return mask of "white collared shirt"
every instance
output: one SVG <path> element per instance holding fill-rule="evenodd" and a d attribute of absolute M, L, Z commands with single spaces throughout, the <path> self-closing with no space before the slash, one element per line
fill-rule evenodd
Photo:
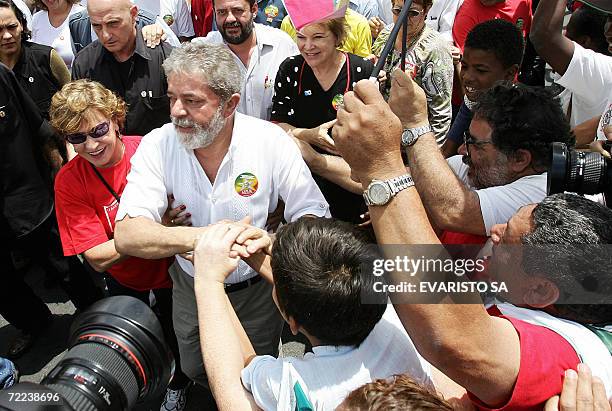
<path fill-rule="evenodd" d="M 244 76 L 244 81 L 241 92 L 241 98 L 237 110 L 238 112 L 265 120 L 269 120 L 272 108 L 272 100 L 274 92 L 274 83 L 279 66 L 288 57 L 299 54 L 296 43 L 284 32 L 278 29 L 261 24 L 255 23 L 255 29 L 257 45 L 250 58 L 248 68 L 243 64 L 239 57 L 232 52 L 237 63 Z M 219 31 L 208 32 L 207 37 L 194 39 L 193 42 L 206 42 L 214 44 L 225 44 Z"/>
<path fill-rule="evenodd" d="M 429 11 L 425 20 L 426 24 L 433 29 L 439 32 L 444 40 L 452 44 L 453 44 L 452 30 L 456 14 L 463 2 L 463 0 L 435 0 Z"/>
<path fill-rule="evenodd" d="M 167 14 L 173 17 L 173 23 L 169 26 L 177 36 L 192 37 L 195 35 L 191 14 L 188 6 L 185 0 L 159 0 L 159 10 L 158 15 L 163 19 Z"/>
<path fill-rule="evenodd" d="M 358 347 L 340 346 L 315 346 L 312 353 L 306 353 L 303 358 L 288 357 L 256 356 L 242 372 L 241 377 L 244 387 L 252 394 L 257 405 L 264 410 L 273 410 L 290 409 L 279 402 L 282 398 L 281 391 L 287 383 L 292 387 L 297 383 L 316 410 L 334 410 L 350 392 L 366 383 L 398 374 L 407 374 L 420 384 L 428 387 L 432 386 L 430 364 L 419 355 L 413 343 L 403 327 L 392 305 L 389 304 L 382 318 L 366 338 Z M 294 371 L 289 379 L 282 373 L 289 362 Z"/>
<path fill-rule="evenodd" d="M 178 141 L 173 124 L 168 124 L 145 135 L 131 162 L 131 169 L 116 218 L 117 222 L 127 215 L 131 217 L 144 216 L 159 223 L 168 205 L 168 195 L 173 194 L 176 205 L 185 204 L 190 215 L 194 227 L 206 226 L 224 219 L 238 220 L 251 215 L 252 225 L 264 228 L 269 214 L 276 209 L 280 197 L 285 203 L 284 217 L 288 221 L 294 221 L 304 215 L 329 216 L 329 207 L 302 158 L 297 146 L 281 128 L 271 123 L 251 117 L 236 113 L 232 138 L 229 149 L 222 161 L 213 185 L 209 180 L 192 150 L 185 149 Z M 237 270 L 228 277 L 226 283 L 236 283 L 257 275 L 250 267 L 241 261 Z M 177 256 L 178 261 L 184 271 L 194 276 L 193 263 Z"/>

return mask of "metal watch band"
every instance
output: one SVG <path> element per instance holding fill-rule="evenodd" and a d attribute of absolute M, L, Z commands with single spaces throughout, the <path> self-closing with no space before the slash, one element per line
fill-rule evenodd
<path fill-rule="evenodd" d="M 409 173 L 387 180 L 387 182 L 391 189 L 392 197 L 400 191 L 406 189 L 415 185 L 415 184 L 410 174 Z"/>
<path fill-rule="evenodd" d="M 414 145 L 420 136 L 429 132 L 433 132 L 431 126 L 428 124 L 423 126 L 412 128 L 403 129 L 401 145 L 404 147 L 408 147 Z M 404 137 L 406 133 L 410 133 L 411 137 L 408 142 Z"/>
<path fill-rule="evenodd" d="M 410 187 L 414 186 L 415 184 L 410 174 L 406 173 L 397 177 L 383 181 L 377 180 L 373 180 L 373 181 L 381 184 L 385 184 L 388 188 L 390 194 L 388 199 L 385 203 L 379 204 L 373 202 L 369 195 L 369 191 L 370 187 L 364 191 L 363 196 L 365 202 L 367 206 L 376 205 L 382 205 L 386 204 L 399 192 Z"/>

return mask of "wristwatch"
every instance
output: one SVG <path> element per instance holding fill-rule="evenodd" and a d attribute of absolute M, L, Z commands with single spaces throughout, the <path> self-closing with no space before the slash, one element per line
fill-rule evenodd
<path fill-rule="evenodd" d="M 363 196 L 366 205 L 370 206 L 374 205 L 381 206 L 386 204 L 399 192 L 415 185 L 415 184 L 410 174 L 406 174 L 384 181 L 378 180 L 372 180 L 367 189 L 364 191 Z"/>
<path fill-rule="evenodd" d="M 405 148 L 405 147 L 412 146 L 417 140 L 420 136 L 427 133 L 432 131 L 432 127 L 428 124 L 420 127 L 410 128 L 404 129 L 401 138 L 401 146 Z"/>

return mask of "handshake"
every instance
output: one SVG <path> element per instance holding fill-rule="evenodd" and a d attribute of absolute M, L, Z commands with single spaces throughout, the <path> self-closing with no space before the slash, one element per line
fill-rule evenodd
<path fill-rule="evenodd" d="M 227 277 L 237 268 L 239 261 L 243 260 L 270 282 L 272 281 L 269 265 L 269 258 L 271 254 L 273 239 L 265 230 L 250 225 L 250 216 L 238 221 L 224 220 L 209 226 L 196 239 L 193 254 L 193 261 L 195 269 L 195 282 L 208 281 L 223 283 Z"/>

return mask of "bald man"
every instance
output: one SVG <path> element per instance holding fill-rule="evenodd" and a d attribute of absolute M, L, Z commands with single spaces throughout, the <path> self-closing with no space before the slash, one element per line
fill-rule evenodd
<path fill-rule="evenodd" d="M 161 65 L 173 48 L 164 42 L 154 49 L 147 48 L 140 29 L 136 26 L 136 18 L 138 14 L 138 7 L 129 0 L 88 0 L 87 8 L 92 27 L 98 39 L 80 51 L 75 58 L 72 68 L 72 79 L 88 78 L 99 82 L 122 97 L 127 103 L 129 108 L 123 133 L 130 135 L 144 135 L 170 121 L 169 116 L 170 111 L 167 93 L 167 81 Z"/>

